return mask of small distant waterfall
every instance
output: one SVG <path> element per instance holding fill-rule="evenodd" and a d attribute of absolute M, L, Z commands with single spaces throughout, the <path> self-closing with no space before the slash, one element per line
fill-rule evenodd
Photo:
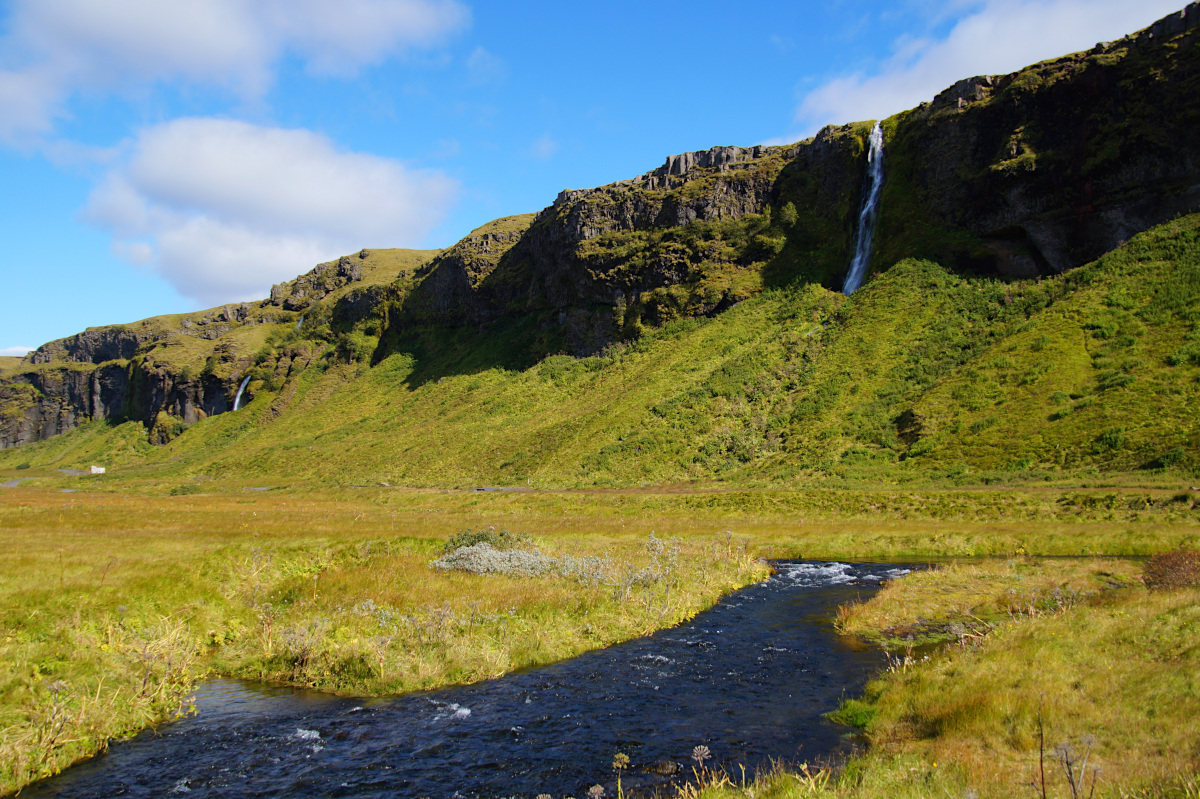
<path fill-rule="evenodd" d="M 250 380 L 250 375 L 245 376 L 240 385 L 235 396 L 232 410 L 236 411 L 240 409 L 240 404 L 243 392 Z"/>
<path fill-rule="evenodd" d="M 876 121 L 869 138 L 868 173 L 869 188 L 864 198 L 855 239 L 855 251 L 851 265 L 843 286 L 843 292 L 847 297 L 861 286 L 871 254 L 874 230 L 878 215 L 883 173 L 883 135 L 880 123 Z"/>
<path fill-rule="evenodd" d="M 295 329 L 297 331 L 299 331 L 305 319 L 305 315 L 302 315 L 296 324 Z"/>

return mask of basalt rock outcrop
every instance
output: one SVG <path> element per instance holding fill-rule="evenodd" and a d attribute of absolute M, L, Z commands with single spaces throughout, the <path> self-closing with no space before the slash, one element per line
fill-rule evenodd
<path fill-rule="evenodd" d="M 852 232 L 852 210 L 860 193 L 866 125 L 829 127 L 807 142 L 784 147 L 720 147 L 668 157 L 661 167 L 634 178 L 591 189 L 562 191 L 551 206 L 498 234 L 478 230 L 437 258 L 407 300 L 396 324 L 426 323 L 488 325 L 507 315 L 535 313 L 548 325 L 561 327 L 567 349 L 580 355 L 598 350 L 644 323 L 656 325 L 675 317 L 719 312 L 758 290 L 789 233 L 762 216 L 789 203 L 805 210 L 792 224 L 797 248 L 792 262 L 804 261 L 812 279 L 833 283 Z"/>
<path fill-rule="evenodd" d="M 1200 4 L 1194 3 L 1137 34 L 1008 75 L 975 77 L 959 81 L 927 104 L 899 116 L 888 129 L 885 185 L 875 267 L 882 268 L 907 255 L 921 255 L 966 269 L 1022 277 L 1061 272 L 1095 259 L 1140 231 L 1200 207 L 1200 140 L 1195 135 L 1200 115 Z"/>
<path fill-rule="evenodd" d="M 149 341 L 156 340 L 158 331 L 146 329 L 138 329 L 123 325 L 108 327 L 91 328 L 81 333 L 44 344 L 26 356 L 26 361 L 33 364 L 39 364 L 55 362 L 100 363 L 107 361 L 132 358 L 139 348 Z"/>
<path fill-rule="evenodd" d="M 364 249 L 356 256 L 343 256 L 339 260 L 320 264 L 308 272 L 292 281 L 272 286 L 268 302 L 272 305 L 279 306 L 290 311 L 301 311 L 346 285 L 361 280 L 363 275 L 362 267 L 359 261 L 366 258 L 370 252 Z"/>
<path fill-rule="evenodd" d="M 46 439 L 97 419 L 142 421 L 150 432 L 155 443 L 162 443 L 172 437 L 155 428 L 177 422 L 180 429 L 210 415 L 230 410 L 237 383 L 211 374 L 190 375 L 144 360 L 130 362 L 111 361 L 89 368 L 65 365 L 19 373 L 0 382 L 0 449 Z"/>

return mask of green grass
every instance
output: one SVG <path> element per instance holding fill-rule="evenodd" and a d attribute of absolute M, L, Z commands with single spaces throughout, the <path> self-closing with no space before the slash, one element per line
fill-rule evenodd
<path fill-rule="evenodd" d="M 422 507 L 437 495 L 419 496 L 404 510 L 369 500 L 279 498 L 250 490 L 229 495 L 192 493 L 156 498 L 6 488 L 0 499 L 0 792 L 6 793 L 178 712 L 195 680 L 212 673 L 367 695 L 391 694 L 455 682 L 471 682 L 562 659 L 676 623 L 710 605 L 723 594 L 766 575 L 766 566 L 754 560 L 745 537 L 721 536 L 680 523 L 654 524 L 649 520 L 597 523 L 594 518 L 532 515 L 511 526 L 548 554 L 603 557 L 587 583 L 561 577 L 515 578 L 434 571 L 428 567 L 451 534 L 481 522 L 468 501 L 443 513 Z M 625 578 L 652 565 L 660 578 L 626 585 Z M 646 546 L 655 528 L 674 559 Z"/>
<path fill-rule="evenodd" d="M 1200 401 L 1200 367 L 1190 359 L 1200 313 L 1200 216 L 1190 216 L 1148 232 L 1093 264 L 1052 279 L 1014 283 L 956 275 L 930 262 L 901 262 L 849 299 L 817 287 L 767 291 L 711 319 L 679 319 L 590 358 L 530 357 L 544 331 L 524 320 L 489 330 L 418 328 L 392 343 L 393 351 L 376 364 L 331 362 L 308 333 L 259 326 L 246 333 L 270 344 L 252 402 L 242 411 L 201 421 L 164 447 L 137 447 L 132 431 L 96 426 L 0 455 L 0 470 L 25 460 L 42 467 L 102 461 L 114 466 L 111 482 L 254 476 L 298 484 L 376 484 L 442 486 L 616 487 L 676 483 L 750 487 L 1035 484 L 1082 485 L 1106 479 L 1129 485 L 1169 486 L 1196 479 L 1200 438 L 1193 409 Z M 308 368 L 272 368 L 277 357 Z"/>
<path fill-rule="evenodd" d="M 783 768 L 743 788 L 717 776 L 704 797 L 917 797 L 954 796 L 1005 797 L 1039 794 L 1043 767 L 1047 796 L 1072 797 L 1058 752 L 1067 745 L 1079 756 L 1091 750 L 1085 775 L 1076 762 L 1075 778 L 1083 777 L 1083 794 L 1110 797 L 1194 797 L 1200 790 L 1196 744 L 1200 739 L 1200 687 L 1196 683 L 1195 658 L 1200 649 L 1200 589 L 1149 592 L 1141 583 L 1138 565 L 1125 561 L 1018 559 L 949 565 L 894 581 L 867 602 L 841 610 L 841 629 L 893 643 L 891 666 L 868 685 L 864 697 L 847 699 L 829 718 L 864 731 L 870 747 L 836 772 Z M 937 649 L 921 648 L 922 631 L 954 631 L 953 644 Z"/>

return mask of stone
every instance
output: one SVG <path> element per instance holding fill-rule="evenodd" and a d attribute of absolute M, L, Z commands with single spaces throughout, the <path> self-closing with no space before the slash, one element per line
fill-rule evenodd
<path fill-rule="evenodd" d="M 682 771 L 681 766 L 676 762 L 666 759 L 657 761 L 646 768 L 646 772 L 654 773 L 663 776 L 670 776 L 678 774 Z"/>

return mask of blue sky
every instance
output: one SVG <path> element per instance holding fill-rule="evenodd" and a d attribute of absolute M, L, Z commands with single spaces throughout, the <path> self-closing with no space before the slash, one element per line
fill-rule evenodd
<path fill-rule="evenodd" d="M 6 0 L 0 6 L 0 232 L 4 256 L 0 354 L 13 354 L 86 328 L 266 296 L 269 286 L 359 247 L 445 247 L 492 218 L 544 208 L 561 189 L 600 185 L 653 169 L 669 154 L 729 144 L 778 143 L 806 138 L 825 124 L 879 118 L 915 105 L 963 76 L 1006 72 L 1134 31 L 1183 6 L 1181 0 L 924 0 L 727 3 L 610 2 L 602 4 L 467 0 L 201 0 Z"/>

